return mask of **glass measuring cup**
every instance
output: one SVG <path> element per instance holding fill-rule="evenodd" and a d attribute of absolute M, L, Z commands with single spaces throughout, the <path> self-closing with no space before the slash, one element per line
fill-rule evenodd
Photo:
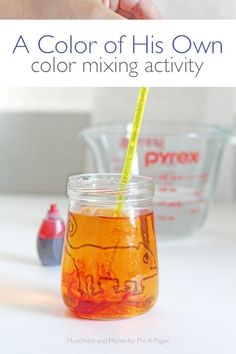
<path fill-rule="evenodd" d="M 200 228 L 205 220 L 215 187 L 224 146 L 232 133 L 230 129 L 216 125 L 181 122 L 147 122 L 143 125 L 133 166 L 132 174 L 140 174 L 152 177 L 155 183 L 154 209 L 158 224 L 158 233 L 162 238 L 179 237 L 192 234 Z M 131 124 L 124 123 L 110 124 L 85 129 L 80 135 L 80 140 L 84 141 L 91 150 L 94 157 L 94 171 L 116 173 L 121 171 L 130 133 Z"/>
<path fill-rule="evenodd" d="M 68 192 L 70 201 L 67 232 L 65 241 L 62 268 L 62 293 L 64 301 L 67 307 L 80 317 L 91 319 L 108 319 L 128 317 L 144 313 L 154 305 L 157 297 L 158 281 L 158 266 L 154 222 L 152 208 L 152 200 L 154 192 L 154 184 L 150 178 L 138 176 L 133 177 L 127 186 L 123 190 L 122 209 L 117 213 L 118 197 L 121 193 L 120 184 L 120 175 L 110 174 L 89 174 L 69 177 Z"/>

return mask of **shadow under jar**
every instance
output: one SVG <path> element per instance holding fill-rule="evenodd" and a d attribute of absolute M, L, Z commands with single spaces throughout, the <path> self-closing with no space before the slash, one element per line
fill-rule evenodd
<path fill-rule="evenodd" d="M 155 304 L 158 292 L 158 264 L 155 231 L 152 203 L 154 192 L 154 185 L 151 178 L 139 176 L 132 177 L 128 185 L 120 188 L 120 174 L 89 174 L 70 177 L 68 183 L 69 209 L 67 233 L 64 246 L 62 269 L 62 294 L 65 305 L 79 317 L 91 319 L 109 319 L 126 318 L 145 313 Z"/>

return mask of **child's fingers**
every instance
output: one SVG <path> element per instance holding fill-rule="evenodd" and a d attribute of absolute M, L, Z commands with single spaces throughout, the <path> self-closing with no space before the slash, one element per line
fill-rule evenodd
<path fill-rule="evenodd" d="M 162 17 L 160 13 L 158 8 L 153 0 L 120 0 L 119 3 L 119 10 L 118 12 L 122 14 L 125 12 L 129 13 L 131 16 L 137 19 L 161 19 Z"/>
<path fill-rule="evenodd" d="M 101 0 L 101 1 L 105 6 L 109 8 L 110 6 L 110 0 Z"/>
<path fill-rule="evenodd" d="M 116 11 L 120 8 L 119 7 L 120 0 L 101 0 L 101 1 L 103 4 L 104 5 L 114 11 Z"/>
<path fill-rule="evenodd" d="M 110 7 L 113 11 L 117 11 L 119 8 L 119 6 L 120 0 L 110 0 Z"/>

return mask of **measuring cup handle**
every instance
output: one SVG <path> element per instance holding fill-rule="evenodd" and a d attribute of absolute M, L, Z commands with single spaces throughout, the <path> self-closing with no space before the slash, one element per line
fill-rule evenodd
<path fill-rule="evenodd" d="M 99 153 L 98 148 L 95 142 L 86 135 L 86 130 L 83 130 L 78 133 L 77 138 L 78 142 L 83 144 L 84 143 L 89 148 L 92 155 L 94 159 L 94 162 L 96 166 L 97 170 L 96 172 L 100 173 L 104 173 L 105 172 L 105 168 L 104 167 L 103 162 Z"/>
<path fill-rule="evenodd" d="M 235 145 L 236 145 L 236 128 L 235 130 L 234 128 L 233 133 L 229 141 L 230 144 Z"/>

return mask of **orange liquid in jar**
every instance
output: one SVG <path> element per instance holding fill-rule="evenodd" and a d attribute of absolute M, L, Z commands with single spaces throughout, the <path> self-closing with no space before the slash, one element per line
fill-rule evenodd
<path fill-rule="evenodd" d="M 62 291 L 63 299 L 67 307 L 80 317 L 95 319 L 108 319 L 130 317 L 144 313 L 155 304 L 158 291 L 158 266 L 153 213 L 144 210 L 137 216 L 130 217 L 126 216 L 116 217 L 114 211 L 96 209 L 95 215 L 85 211 L 69 214 L 67 235 L 65 240 L 62 271 Z"/>

